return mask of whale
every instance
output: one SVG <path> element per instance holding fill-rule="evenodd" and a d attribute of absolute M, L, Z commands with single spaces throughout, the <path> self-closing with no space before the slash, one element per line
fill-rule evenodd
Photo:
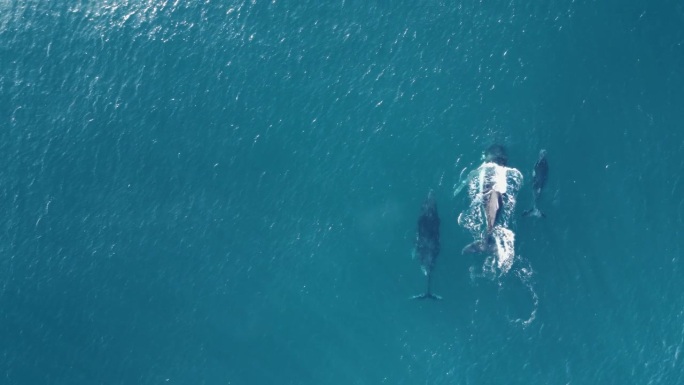
<path fill-rule="evenodd" d="M 532 216 L 530 217 L 544 218 L 545 214 L 540 210 L 538 208 L 538 204 L 542 191 L 546 184 L 548 177 L 548 168 L 547 153 L 545 149 L 540 150 L 538 159 L 535 164 L 532 171 L 533 181 L 533 208 L 523 211 L 523 216 L 527 217 Z"/>
<path fill-rule="evenodd" d="M 482 239 L 483 240 L 477 240 L 465 246 L 462 250 L 462 254 L 479 253 L 490 253 L 495 251 L 495 240 L 493 236 L 493 232 L 496 221 L 500 214 L 503 205 L 502 196 L 499 192 L 493 189 L 491 189 L 484 193 L 483 194 L 483 208 L 486 224 L 486 230 Z"/>
<path fill-rule="evenodd" d="M 421 269 L 427 280 L 425 293 L 411 297 L 414 299 L 433 299 L 438 300 L 442 298 L 432 292 L 431 287 L 434 267 L 438 256 L 440 252 L 440 221 L 434 192 L 430 190 L 427 197 L 423 202 L 417 222 L 417 226 L 416 237 L 412 256 L 420 262 Z"/>
<path fill-rule="evenodd" d="M 493 234 L 494 228 L 501 214 L 501 210 L 503 207 L 503 197 L 502 193 L 505 193 L 505 187 L 501 186 L 497 179 L 496 175 L 500 175 L 501 169 L 506 167 L 508 159 L 504 146 L 499 145 L 491 145 L 485 152 L 484 163 L 475 171 L 479 172 L 474 177 L 478 175 L 482 176 L 483 181 L 480 186 L 479 193 L 481 197 L 482 211 L 486 225 L 485 231 L 480 240 L 477 240 L 465 246 L 462 250 L 462 254 L 477 253 L 489 253 L 494 251 L 495 247 L 495 240 Z"/>

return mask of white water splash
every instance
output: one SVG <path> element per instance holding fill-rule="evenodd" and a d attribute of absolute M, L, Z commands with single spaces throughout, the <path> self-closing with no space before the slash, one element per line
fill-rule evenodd
<path fill-rule="evenodd" d="M 516 263 L 513 269 L 508 268 L 512 274 L 506 274 L 508 270 L 505 271 L 498 267 L 496 256 L 488 256 L 479 270 L 476 266 L 471 266 L 469 270 L 471 282 L 476 283 L 477 280 L 483 279 L 498 286 L 499 294 L 502 298 L 518 297 L 522 295 L 529 295 L 529 301 L 531 309 L 527 315 L 520 316 L 520 309 L 508 308 L 509 306 L 513 306 L 508 299 L 503 300 L 501 306 L 507 307 L 507 319 L 511 324 L 525 328 L 531 325 L 536 318 L 539 302 L 539 297 L 535 290 L 534 281 L 534 271 L 527 260 L 519 256 L 515 257 Z M 521 294 L 521 289 L 528 294 Z M 516 314 L 514 317 L 512 313 Z"/>
<path fill-rule="evenodd" d="M 527 319 L 518 318 L 511 321 L 513 322 L 527 328 L 536 318 L 537 311 L 539 303 L 539 298 L 534 288 L 533 281 L 533 277 L 534 271 L 528 263 L 527 265 L 519 268 L 515 270 L 515 276 L 519 279 L 522 284 L 529 292 L 531 296 L 532 304 L 532 309 Z M 519 258 L 521 261 L 522 263 L 522 258 Z"/>
<path fill-rule="evenodd" d="M 514 248 L 515 234 L 511 230 L 498 226 L 493 229 L 493 235 L 496 242 L 497 268 L 504 274 L 509 271 L 513 263 L 515 252 Z"/>
<path fill-rule="evenodd" d="M 484 207 L 484 194 L 485 186 L 489 186 L 502 194 L 503 207 L 496 225 L 492 230 L 492 235 L 495 241 L 495 255 L 486 257 L 483 271 L 492 270 L 495 276 L 497 270 L 502 274 L 507 273 L 512 266 L 515 254 L 515 234 L 510 228 L 513 221 L 513 214 L 516 202 L 516 196 L 522 184 L 523 177 L 519 170 L 498 165 L 490 162 L 486 162 L 469 174 L 467 183 L 470 206 L 458 216 L 458 223 L 470 232 L 475 241 L 483 241 L 486 233 L 486 221 Z M 461 186 L 455 186 L 455 194 L 459 193 Z"/>

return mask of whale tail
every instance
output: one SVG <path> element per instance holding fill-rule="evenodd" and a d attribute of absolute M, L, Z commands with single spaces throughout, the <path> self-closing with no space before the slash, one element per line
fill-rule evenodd
<path fill-rule="evenodd" d="M 411 299 L 427 299 L 440 300 L 443 298 L 442 297 L 431 292 L 431 279 L 432 281 L 431 271 L 426 270 L 425 273 L 427 276 L 427 286 L 426 291 L 425 293 L 413 296 Z"/>
<path fill-rule="evenodd" d="M 492 234 L 488 233 L 484 240 L 478 240 L 471 243 L 465 246 L 462 250 L 462 254 L 471 254 L 473 253 L 478 254 L 485 253 L 492 250 L 495 245 L 495 240 Z"/>
<path fill-rule="evenodd" d="M 441 296 L 437 295 L 434 294 L 430 292 L 426 292 L 426 293 L 413 296 L 411 299 L 426 299 L 441 300 L 442 298 Z"/>
<path fill-rule="evenodd" d="M 462 254 L 482 253 L 486 251 L 486 247 L 483 241 L 476 241 L 469 244 L 462 249 Z"/>
<path fill-rule="evenodd" d="M 522 213 L 524 217 L 529 217 L 544 218 L 547 216 L 535 206 L 531 209 L 526 210 Z"/>

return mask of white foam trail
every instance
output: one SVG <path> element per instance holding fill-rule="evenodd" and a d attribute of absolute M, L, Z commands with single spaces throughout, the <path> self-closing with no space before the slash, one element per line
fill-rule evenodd
<path fill-rule="evenodd" d="M 501 272 L 497 266 L 497 259 L 493 256 L 489 256 L 479 270 L 475 265 L 469 268 L 470 277 L 472 284 L 477 284 L 476 280 L 484 279 L 498 286 L 500 292 L 506 293 L 505 298 L 509 295 L 514 295 L 516 290 L 523 290 L 529 293 L 531 305 L 531 310 L 528 316 L 515 318 L 510 316 L 506 317 L 511 324 L 525 328 L 531 325 L 536 318 L 537 312 L 539 305 L 539 298 L 535 290 L 534 281 L 534 272 L 529 263 L 521 257 L 517 256 L 515 266 L 512 270 L 513 274 L 506 274 Z"/>
<path fill-rule="evenodd" d="M 470 231 L 475 241 L 483 241 L 486 233 L 486 220 L 484 210 L 482 190 L 488 185 L 502 194 L 503 205 L 497 225 L 491 231 L 495 241 L 495 261 L 487 257 L 482 271 L 497 270 L 502 274 L 507 273 L 511 268 L 514 260 L 515 252 L 514 244 L 515 234 L 510 228 L 513 221 L 513 214 L 516 202 L 516 196 L 522 183 L 523 176 L 517 169 L 500 166 L 494 163 L 484 163 L 475 172 L 471 172 L 467 181 L 468 193 L 471 201 L 469 207 L 458 216 L 458 224 Z M 465 184 L 455 186 L 455 196 Z"/>
<path fill-rule="evenodd" d="M 467 187 L 470 200 L 470 206 L 458 216 L 458 224 L 467 229 L 476 241 L 483 241 L 487 228 L 482 192 L 486 186 L 502 193 L 503 206 L 496 225 L 492 230 L 491 234 L 495 242 L 493 252 L 486 256 L 480 270 L 474 266 L 470 268 L 470 275 L 471 281 L 481 278 L 485 278 L 498 284 L 501 290 L 513 290 L 513 287 L 505 283 L 508 277 L 519 283 L 531 294 L 532 310 L 527 318 L 510 319 L 512 323 L 527 327 L 536 319 L 539 298 L 534 289 L 533 280 L 533 271 L 528 262 L 515 254 L 515 234 L 511 228 L 514 221 L 513 213 L 515 208 L 517 194 L 522 184 L 523 178 L 521 173 L 517 169 L 500 166 L 493 163 L 484 163 L 476 171 L 469 174 L 468 179 L 455 186 L 455 196 L 462 188 Z M 513 277 L 508 273 L 514 271 Z M 464 177 L 461 171 L 460 178 Z"/>
<path fill-rule="evenodd" d="M 539 303 L 539 298 L 537 294 L 534 289 L 533 280 L 532 280 L 534 272 L 530 265 L 516 269 L 515 274 L 522 284 L 529 290 L 533 304 L 532 311 L 527 319 L 523 319 L 519 318 L 511 321 L 525 327 L 529 326 L 536 318 L 537 311 Z M 522 263 L 522 258 L 519 258 L 521 261 Z"/>

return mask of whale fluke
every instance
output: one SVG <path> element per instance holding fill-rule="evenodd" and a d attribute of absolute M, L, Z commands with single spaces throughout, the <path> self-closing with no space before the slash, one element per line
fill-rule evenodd
<path fill-rule="evenodd" d="M 413 296 L 411 299 L 427 299 L 440 300 L 443 298 L 442 297 L 429 292 L 422 294 Z"/>
<path fill-rule="evenodd" d="M 534 208 L 526 210 L 522 213 L 524 217 L 530 217 L 542 218 L 546 218 L 546 215 L 536 207 L 532 207 Z"/>
<path fill-rule="evenodd" d="M 413 296 L 411 299 L 427 299 L 440 300 L 443 298 L 442 297 L 431 292 L 431 284 L 432 278 L 431 274 L 427 273 L 427 286 L 426 291 L 425 293 Z"/>

